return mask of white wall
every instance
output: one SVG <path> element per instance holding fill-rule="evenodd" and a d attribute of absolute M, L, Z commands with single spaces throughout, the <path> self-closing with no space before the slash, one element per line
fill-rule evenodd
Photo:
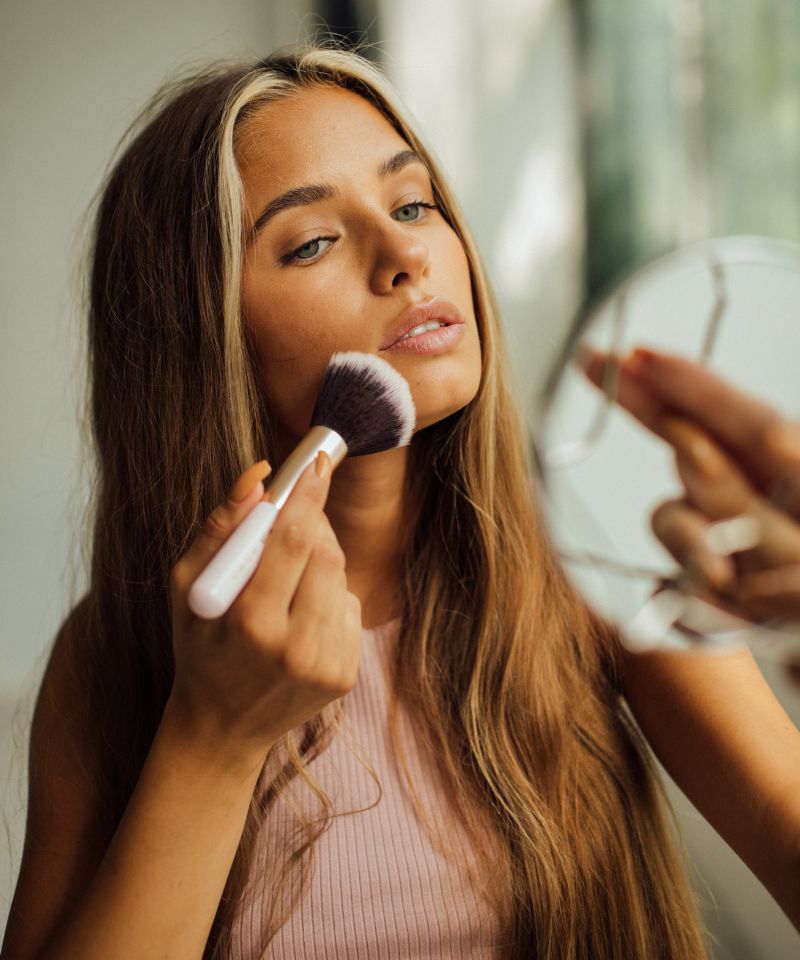
<path fill-rule="evenodd" d="M 75 545 L 83 495 L 77 415 L 84 376 L 80 353 L 81 323 L 78 275 L 86 232 L 85 214 L 123 130 L 166 77 L 188 63 L 220 58 L 265 56 L 277 45 L 307 38 L 309 0 L 139 0 L 135 3 L 118 0 L 4 0 L 0 8 L 0 127 L 3 143 L 0 195 L 3 228 L 0 243 L 0 426 L 4 465 L 0 482 L 3 539 L 0 548 L 0 782 L 3 786 L 2 803 L 10 840 L 0 831 L 0 915 L 5 925 L 6 905 L 19 857 L 24 796 L 24 730 L 46 651 L 69 602 L 71 582 L 78 588 L 83 580 Z"/>

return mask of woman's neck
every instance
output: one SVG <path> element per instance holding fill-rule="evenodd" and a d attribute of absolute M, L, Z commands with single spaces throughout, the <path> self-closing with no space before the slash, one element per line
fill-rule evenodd
<path fill-rule="evenodd" d="M 362 609 L 362 623 L 364 627 L 377 626 L 400 615 L 399 598 L 403 556 L 411 523 L 406 507 L 406 472 L 408 460 L 408 446 L 379 453 L 345 460 L 334 473 L 325 512 L 345 554 L 348 590 L 360 598 Z"/>

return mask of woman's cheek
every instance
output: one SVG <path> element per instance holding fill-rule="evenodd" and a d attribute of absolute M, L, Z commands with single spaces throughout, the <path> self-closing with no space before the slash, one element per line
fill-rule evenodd
<path fill-rule="evenodd" d="M 252 339 L 258 368 L 257 374 L 269 408 L 279 425 L 296 437 L 301 437 L 307 428 L 330 355 L 338 346 L 327 343 L 332 334 L 328 310 L 317 309 L 319 305 L 296 295 L 288 297 L 276 282 L 269 284 L 269 297 L 265 292 L 266 285 L 260 287 L 252 281 L 243 285 L 242 319 Z"/>
<path fill-rule="evenodd" d="M 315 351 L 318 342 L 311 330 L 298 328 L 290 316 L 286 315 L 286 321 L 265 323 L 257 318 L 246 323 L 252 334 L 257 355 L 262 365 L 274 363 L 288 363 L 299 360 Z"/>
<path fill-rule="evenodd" d="M 318 326 L 313 317 L 304 316 L 302 305 L 297 303 L 295 298 L 287 297 L 273 284 L 268 291 L 266 285 L 251 281 L 243 283 L 242 308 L 242 320 L 253 339 L 257 354 L 262 363 L 291 361 L 303 356 L 311 349 L 318 338 Z"/>

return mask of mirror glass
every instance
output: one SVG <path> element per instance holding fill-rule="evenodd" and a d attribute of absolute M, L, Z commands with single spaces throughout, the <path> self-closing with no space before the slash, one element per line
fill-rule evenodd
<path fill-rule="evenodd" d="M 674 648 L 711 650 L 742 643 L 757 644 L 761 655 L 783 661 L 800 653 L 800 628 L 784 620 L 755 624 L 704 601 L 651 530 L 651 514 L 660 503 L 683 494 L 671 448 L 615 403 L 613 366 L 601 389 L 589 382 L 579 361 L 586 348 L 621 357 L 637 346 L 679 355 L 704 364 L 730 383 L 776 408 L 786 417 L 800 421 L 800 391 L 797 368 L 800 347 L 800 250 L 783 242 L 759 237 L 724 237 L 683 247 L 635 271 L 608 294 L 582 311 L 547 384 L 541 410 L 545 413 L 536 435 L 536 455 L 541 470 L 546 518 L 566 572 L 596 611 L 616 623 L 630 649 Z M 744 550 L 755 532 L 733 519 L 719 526 L 719 534 Z"/>

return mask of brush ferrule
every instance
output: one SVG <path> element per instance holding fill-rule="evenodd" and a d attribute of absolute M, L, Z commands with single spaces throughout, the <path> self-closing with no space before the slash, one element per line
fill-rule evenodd
<path fill-rule="evenodd" d="M 341 436 L 335 431 L 327 427 L 317 425 L 312 427 L 303 439 L 282 464 L 268 488 L 269 500 L 279 509 L 283 506 L 307 466 L 315 460 L 319 452 L 323 451 L 330 457 L 332 469 L 336 468 L 344 458 L 347 452 L 347 447 Z"/>

